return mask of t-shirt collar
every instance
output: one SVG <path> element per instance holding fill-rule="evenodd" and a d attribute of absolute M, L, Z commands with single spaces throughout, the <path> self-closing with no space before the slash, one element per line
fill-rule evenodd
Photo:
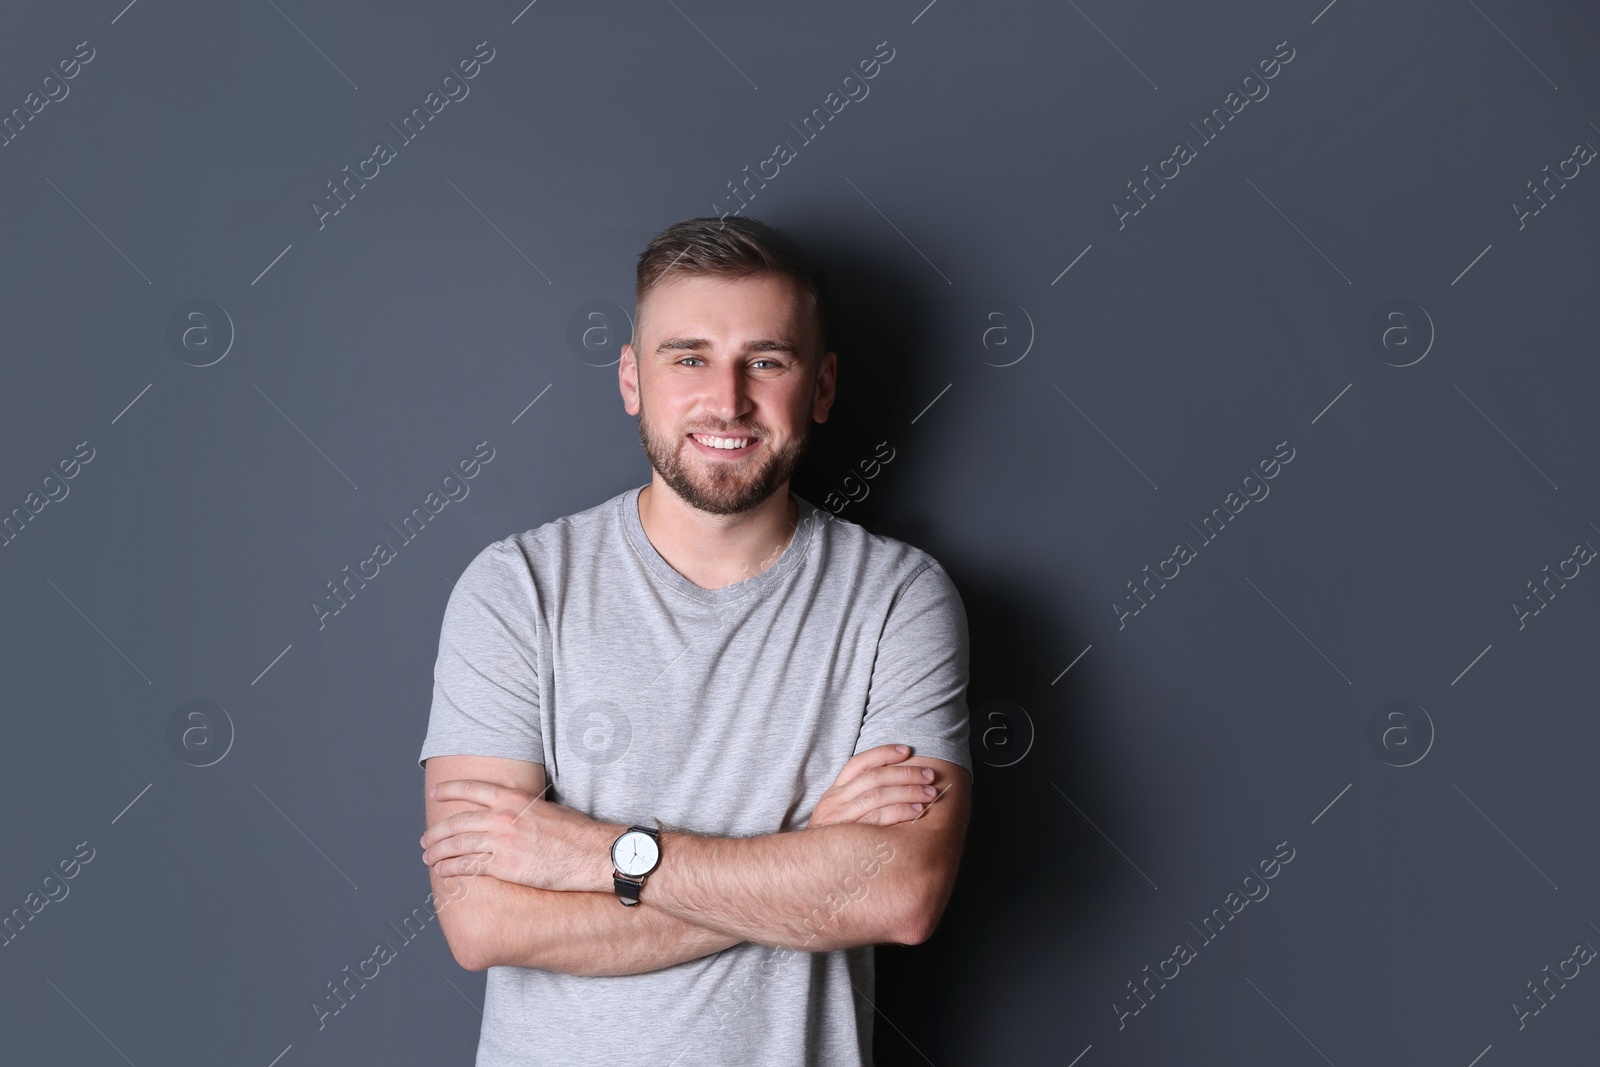
<path fill-rule="evenodd" d="M 639 486 L 619 496 L 620 519 L 625 535 L 647 568 L 657 581 L 699 602 L 721 606 L 750 595 L 759 595 L 799 566 L 807 556 L 807 548 L 814 528 L 824 519 L 833 517 L 791 491 L 787 495 L 797 503 L 797 525 L 783 552 L 773 564 L 760 573 L 719 589 L 707 589 L 697 585 L 672 567 L 656 549 L 644 531 L 639 513 L 638 498 L 644 486 Z"/>

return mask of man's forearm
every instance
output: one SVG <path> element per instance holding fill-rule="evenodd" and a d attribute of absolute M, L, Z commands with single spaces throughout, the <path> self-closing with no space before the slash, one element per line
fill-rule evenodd
<path fill-rule="evenodd" d="M 622 906 L 614 892 L 560 892 L 522 886 L 483 875 L 433 878 L 441 923 L 453 945 L 456 937 L 466 938 L 468 962 L 476 968 L 501 965 L 535 968 L 569 974 L 593 976 L 645 973 L 706 956 L 742 942 L 744 938 L 722 933 L 642 903 L 633 907 Z"/>
<path fill-rule="evenodd" d="M 915 904 L 921 872 L 915 869 L 913 850 L 897 845 L 899 828 L 854 824 L 836 824 L 752 837 L 715 837 L 668 830 L 661 833 L 662 864 L 647 879 L 639 899 L 660 911 L 730 937 L 778 947 L 817 952 L 870 944 L 904 941 L 919 921 Z"/>

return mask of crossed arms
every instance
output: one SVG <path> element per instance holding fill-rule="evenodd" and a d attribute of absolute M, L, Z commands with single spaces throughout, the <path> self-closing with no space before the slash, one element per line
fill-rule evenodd
<path fill-rule="evenodd" d="M 753 837 L 716 837 L 665 829 L 660 866 L 648 877 L 638 907 L 622 907 L 612 890 L 609 845 L 627 826 L 605 823 L 543 798 L 548 785 L 543 764 L 484 756 L 434 756 L 425 762 L 426 833 L 422 839 L 442 930 L 458 964 L 472 971 L 499 965 L 529 967 L 580 975 L 618 975 L 652 971 L 704 956 L 746 941 L 805 951 L 825 951 L 876 943 L 917 944 L 933 933 L 953 889 L 970 811 L 970 774 L 957 764 L 930 757 L 909 757 L 902 764 L 933 768 L 938 798 L 915 817 L 890 825 L 845 822 Z"/>

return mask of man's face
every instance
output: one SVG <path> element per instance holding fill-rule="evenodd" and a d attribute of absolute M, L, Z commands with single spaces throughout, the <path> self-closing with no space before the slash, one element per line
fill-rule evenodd
<path fill-rule="evenodd" d="M 690 506 L 713 514 L 732 514 L 752 509 L 787 484 L 805 448 L 813 419 L 824 422 L 833 398 L 835 353 L 818 360 L 814 327 L 797 284 L 783 275 L 759 275 L 738 279 L 686 276 L 670 277 L 648 293 L 640 309 L 640 349 L 625 344 L 618 377 L 629 414 L 638 414 L 641 441 L 652 466 L 666 484 Z"/>

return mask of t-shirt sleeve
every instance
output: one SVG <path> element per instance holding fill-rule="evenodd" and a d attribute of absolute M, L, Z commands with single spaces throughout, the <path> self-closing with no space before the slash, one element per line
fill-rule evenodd
<path fill-rule="evenodd" d="M 440 631 L 429 720 L 418 763 L 436 755 L 483 755 L 544 763 L 540 708 L 535 611 L 537 594 L 524 557 L 513 543 L 501 540 L 487 546 L 465 567 L 448 600 Z"/>
<path fill-rule="evenodd" d="M 953 582 L 938 562 L 929 562 L 911 578 L 892 604 L 878 646 L 862 729 L 854 752 L 885 744 L 909 744 L 913 756 L 929 756 L 956 763 L 971 771 L 972 763 L 968 742 L 969 714 L 966 699 L 970 649 L 965 607 Z"/>

